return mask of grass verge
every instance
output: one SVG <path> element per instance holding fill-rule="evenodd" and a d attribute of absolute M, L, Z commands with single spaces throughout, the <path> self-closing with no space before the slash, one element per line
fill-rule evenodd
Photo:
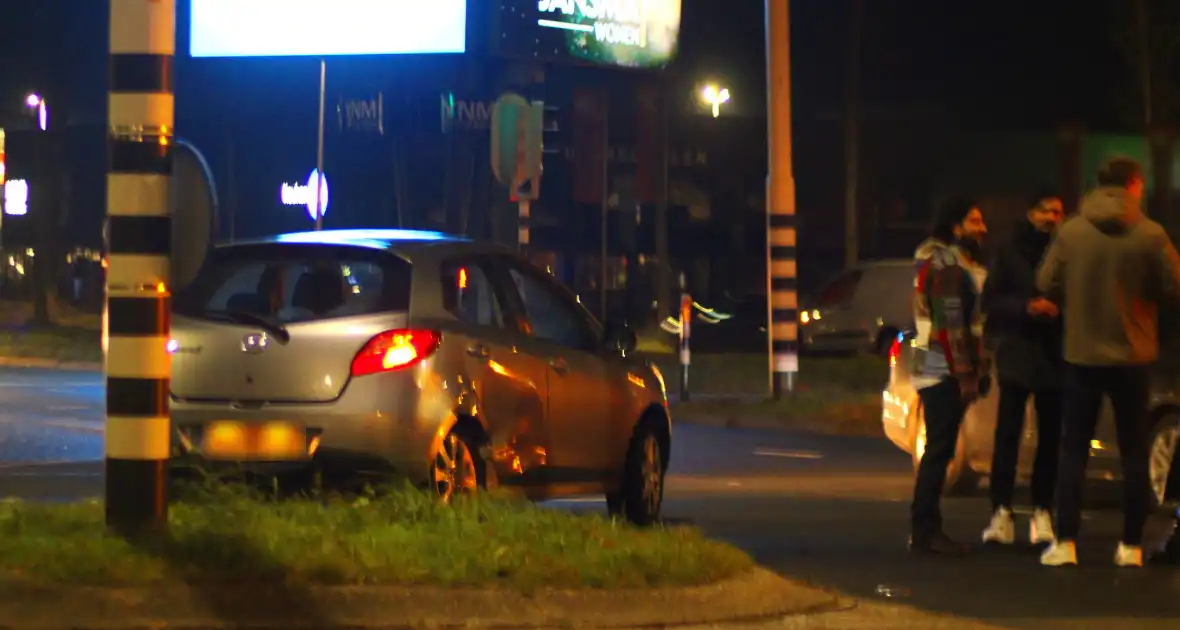
<path fill-rule="evenodd" d="M 734 396 L 765 395 L 769 389 L 768 360 L 766 354 L 694 354 L 689 369 L 690 393 L 711 396 Z M 804 356 L 799 359 L 798 390 L 866 392 L 879 390 L 888 378 L 888 364 L 886 358 L 873 356 L 834 357 Z M 645 354 L 659 368 L 665 379 L 670 395 L 675 395 L 679 389 L 679 365 L 675 355 L 659 354 Z"/>
<path fill-rule="evenodd" d="M 880 393 L 888 375 L 887 359 L 873 356 L 835 357 L 801 356 L 796 392 L 777 401 L 768 400 L 768 370 L 766 356 L 759 354 L 694 354 L 689 371 L 691 402 L 672 404 L 673 417 L 677 420 L 715 425 L 768 428 L 784 428 L 838 435 L 876 436 L 882 435 Z M 671 397 L 677 400 L 679 367 L 674 357 L 656 355 L 651 357 L 663 374 Z"/>
<path fill-rule="evenodd" d="M 13 360 L 18 359 L 35 359 L 77 362 L 102 362 L 101 331 L 85 328 L 62 327 L 40 328 L 21 327 L 23 328 L 0 329 L 0 358 Z"/>
<path fill-rule="evenodd" d="M 0 502 L 0 582 L 129 586 L 168 583 L 266 583 L 343 585 L 372 584 L 497 587 L 530 590 L 540 586 L 601 589 L 707 584 L 752 568 L 751 558 L 736 548 L 706 539 L 695 529 L 684 527 L 640 529 L 599 516 L 570 514 L 501 495 L 486 495 L 443 506 L 417 489 L 405 488 L 356 498 L 275 500 L 228 485 L 171 505 L 168 540 L 147 545 L 136 545 L 105 532 L 101 502 L 61 505 Z"/>
<path fill-rule="evenodd" d="M 780 400 L 760 399 L 714 398 L 672 405 L 672 415 L 675 421 L 732 427 L 790 429 L 831 435 L 879 437 L 883 435 L 881 420 L 881 396 L 879 392 L 854 392 L 826 389 L 800 390 Z"/>

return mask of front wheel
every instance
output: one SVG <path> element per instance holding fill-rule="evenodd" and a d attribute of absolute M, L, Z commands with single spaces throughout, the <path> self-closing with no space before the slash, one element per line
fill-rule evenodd
<path fill-rule="evenodd" d="M 663 445 L 660 436 L 647 421 L 637 426 L 629 447 L 624 467 L 622 484 L 618 491 L 607 495 L 607 510 L 614 516 L 623 516 L 635 525 L 648 526 L 659 520 L 663 497 L 666 468 Z"/>

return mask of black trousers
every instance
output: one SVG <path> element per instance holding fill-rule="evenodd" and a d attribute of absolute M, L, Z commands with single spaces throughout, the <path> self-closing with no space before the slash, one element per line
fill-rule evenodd
<path fill-rule="evenodd" d="M 1062 427 L 1062 396 L 1060 390 L 1048 390 L 1034 391 L 1016 384 L 1001 381 L 990 478 L 990 493 L 993 509 L 1012 508 L 1022 436 L 1024 432 L 1027 400 L 1032 395 L 1036 412 L 1037 442 L 1031 485 L 1032 500 L 1034 507 L 1049 510 L 1053 505 L 1057 481 Z"/>
<path fill-rule="evenodd" d="M 1150 511 L 1151 495 L 1147 456 L 1149 425 L 1148 411 L 1149 393 L 1149 371 L 1147 366 L 1100 367 L 1067 365 L 1065 376 L 1062 447 L 1057 498 L 1058 504 L 1057 535 L 1060 540 L 1076 540 L 1080 529 L 1080 518 L 1086 467 L 1099 418 L 1104 395 L 1109 396 L 1112 405 L 1123 474 L 1124 544 L 1139 545 L 1142 540 L 1144 527 Z"/>
<path fill-rule="evenodd" d="M 914 541 L 934 536 L 942 531 L 941 498 L 949 464 L 955 455 L 959 433 L 966 407 L 957 381 L 947 378 L 934 385 L 918 390 L 923 409 L 926 428 L 926 450 L 918 466 L 911 509 L 911 531 Z"/>

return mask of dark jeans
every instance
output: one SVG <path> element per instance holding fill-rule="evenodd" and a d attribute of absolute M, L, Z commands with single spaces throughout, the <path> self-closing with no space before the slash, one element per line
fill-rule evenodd
<path fill-rule="evenodd" d="M 1059 390 L 1033 391 L 1017 384 L 1001 382 L 995 432 L 990 483 L 990 493 L 993 510 L 1003 507 L 1012 509 L 1018 463 L 1025 423 L 1027 399 L 1032 395 L 1036 412 L 1037 444 L 1031 484 L 1031 494 L 1034 507 L 1048 510 L 1052 507 L 1057 480 L 1062 424 L 1062 396 Z"/>
<path fill-rule="evenodd" d="M 1109 396 L 1112 404 L 1123 473 L 1124 519 L 1123 542 L 1130 545 L 1140 545 L 1151 504 L 1151 495 L 1148 468 L 1148 436 L 1149 368 L 1144 366 L 1097 367 L 1068 365 L 1065 374 L 1063 428 L 1060 475 L 1057 496 L 1058 505 L 1057 534 L 1060 540 L 1076 540 L 1080 529 L 1080 518 L 1086 467 L 1099 418 L 1104 395 Z"/>
<path fill-rule="evenodd" d="M 966 408 L 957 381 L 947 378 L 937 384 L 918 391 L 923 409 L 926 428 L 926 449 L 918 467 L 911 510 L 911 532 L 915 541 L 936 535 L 942 531 L 942 520 L 940 508 L 941 498 L 949 464 L 955 455 L 960 428 Z"/>

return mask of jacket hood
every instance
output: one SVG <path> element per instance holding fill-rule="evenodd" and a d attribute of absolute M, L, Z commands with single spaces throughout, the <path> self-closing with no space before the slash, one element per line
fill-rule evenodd
<path fill-rule="evenodd" d="M 1132 226 L 1141 221 L 1144 217 L 1138 201 L 1131 198 L 1124 189 L 1116 187 L 1101 187 L 1087 194 L 1080 205 L 1080 215 L 1105 234 L 1116 235 L 1124 233 Z"/>

